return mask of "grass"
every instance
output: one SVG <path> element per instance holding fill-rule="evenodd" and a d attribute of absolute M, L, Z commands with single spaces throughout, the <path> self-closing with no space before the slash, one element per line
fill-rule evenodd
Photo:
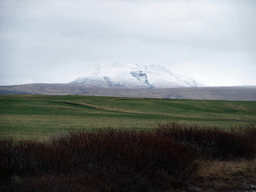
<path fill-rule="evenodd" d="M 0 191 L 186 191 L 188 187 L 198 186 L 202 192 L 210 188 L 216 191 L 252 190 L 247 186 L 256 185 L 256 102 L 252 101 L 216 101 L 127 98 L 80 96 L 9 95 L 2 95 L 0 101 Z"/>
<path fill-rule="evenodd" d="M 43 140 L 51 135 L 72 130 L 80 130 L 84 129 L 89 130 L 100 128 L 111 127 L 115 129 L 119 128 L 128 129 L 150 129 L 159 123 L 164 123 L 168 121 L 178 120 L 181 123 L 185 123 L 195 125 L 215 126 L 222 129 L 227 129 L 232 126 L 244 126 L 249 123 L 256 123 L 256 101 L 213 101 L 191 100 L 146 99 L 142 98 L 127 98 L 105 97 L 83 96 L 56 96 L 34 95 L 2 95 L 0 98 L 0 135 L 6 137 L 11 136 L 14 140 L 31 139 Z"/>
<path fill-rule="evenodd" d="M 228 191 L 236 189 L 247 189 L 244 183 L 250 183 L 252 187 L 256 179 L 256 168 L 255 163 L 256 159 L 256 126 L 248 125 L 243 128 L 239 127 L 222 130 L 212 127 L 204 127 L 181 124 L 174 121 L 163 124 L 158 124 L 154 129 L 138 130 L 105 128 L 90 132 L 85 130 L 68 132 L 53 136 L 44 142 L 38 142 L 31 140 L 14 142 L 12 138 L 0 140 L 0 189 L 4 191 L 168 191 L 182 191 L 191 186 L 200 186 L 202 192 L 210 188 L 216 191 Z"/>

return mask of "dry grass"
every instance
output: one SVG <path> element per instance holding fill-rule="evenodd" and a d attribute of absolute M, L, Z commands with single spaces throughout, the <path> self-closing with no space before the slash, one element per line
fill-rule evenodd
<path fill-rule="evenodd" d="M 233 160 L 225 161 L 213 160 L 209 160 L 199 161 L 200 166 L 197 171 L 195 175 L 193 175 L 188 183 L 190 185 L 199 187 L 203 192 L 210 189 L 214 191 L 236 191 L 243 190 L 250 191 L 256 188 L 256 159 L 253 160 Z M 252 189 L 251 186 L 255 186 Z"/>
<path fill-rule="evenodd" d="M 222 161 L 216 160 L 200 161 L 200 167 L 196 174 L 199 177 L 210 178 L 223 179 L 227 179 L 234 176 L 238 176 L 240 175 L 250 177 L 255 177 L 256 175 L 256 159 L 250 161 L 246 160 L 234 161 Z"/>
<path fill-rule="evenodd" d="M 255 163 L 256 143 L 254 139 L 256 135 L 256 128 L 252 125 L 242 128 L 233 128 L 228 131 L 222 131 L 215 128 L 208 128 L 195 126 L 181 125 L 175 122 L 160 124 L 154 130 L 146 131 L 104 129 L 93 132 L 78 131 L 51 137 L 50 141 L 44 143 L 29 141 L 14 143 L 12 139 L 0 140 L 0 175 L 1 189 L 8 191 L 164 191 L 174 189 L 181 190 L 188 185 L 197 185 L 203 189 L 211 187 L 217 190 L 225 190 L 240 186 L 240 176 L 249 180 L 256 179 L 256 167 Z M 232 181 L 236 181 L 237 185 L 231 185 Z"/>

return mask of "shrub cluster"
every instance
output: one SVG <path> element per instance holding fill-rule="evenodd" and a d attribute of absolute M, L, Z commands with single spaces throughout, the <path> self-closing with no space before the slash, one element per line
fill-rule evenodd
<path fill-rule="evenodd" d="M 181 125 L 175 122 L 171 122 L 166 124 L 159 124 L 158 127 L 150 131 L 146 131 L 103 129 L 92 132 L 81 131 L 77 132 L 70 132 L 65 135 L 54 136 L 49 142 L 42 143 L 31 141 L 26 141 L 14 143 L 12 139 L 4 139 L 0 140 L 0 183 L 1 187 L 7 191 L 102 191 L 147 191 L 159 189 L 164 190 L 172 186 L 173 181 L 184 181 L 196 172 L 198 166 L 194 161 L 199 158 L 206 158 L 229 159 L 245 158 L 249 159 L 255 157 L 256 151 L 256 128 L 252 125 L 243 128 L 234 128 L 229 131 L 224 131 L 214 128 L 202 128 L 194 126 Z"/>
<path fill-rule="evenodd" d="M 253 125 L 248 125 L 244 128 L 240 127 L 232 127 L 228 130 L 224 131 L 218 128 L 214 127 L 198 127 L 197 125 L 191 126 L 178 124 L 177 122 L 169 122 L 166 124 L 158 124 L 156 131 L 157 135 L 164 135 L 173 139 L 180 142 L 185 143 L 196 148 L 200 151 L 201 158 L 212 158 L 221 160 L 238 159 L 251 159 L 255 157 L 256 153 L 256 127 L 252 124 Z"/>

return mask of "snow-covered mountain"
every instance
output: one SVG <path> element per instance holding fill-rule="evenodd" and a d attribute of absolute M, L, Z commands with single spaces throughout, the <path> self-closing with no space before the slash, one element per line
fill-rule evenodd
<path fill-rule="evenodd" d="M 90 76 L 84 77 L 80 77 L 69 84 L 82 84 L 95 86 L 100 87 L 123 88 L 165 88 L 188 87 L 196 87 L 200 86 L 196 81 L 190 78 L 175 74 L 172 73 L 165 68 L 159 65 L 149 65 L 149 66 L 133 64 L 123 64 L 114 63 L 110 64 L 100 64 L 95 72 L 93 72 Z"/>

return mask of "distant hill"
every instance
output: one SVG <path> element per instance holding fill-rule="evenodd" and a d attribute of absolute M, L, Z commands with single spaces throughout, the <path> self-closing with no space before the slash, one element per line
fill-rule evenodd
<path fill-rule="evenodd" d="M 93 85 L 85 84 L 26 84 L 24 85 L 0 86 L 0 94 L 31 94 L 54 95 L 88 95 L 103 96 L 126 97 L 131 97 L 154 98 L 177 99 L 188 99 L 211 100 L 239 100 L 256 101 L 256 86 L 225 87 L 194 87 L 172 88 L 162 88 L 140 89 L 116 88 L 106 88 L 98 87 Z"/>

